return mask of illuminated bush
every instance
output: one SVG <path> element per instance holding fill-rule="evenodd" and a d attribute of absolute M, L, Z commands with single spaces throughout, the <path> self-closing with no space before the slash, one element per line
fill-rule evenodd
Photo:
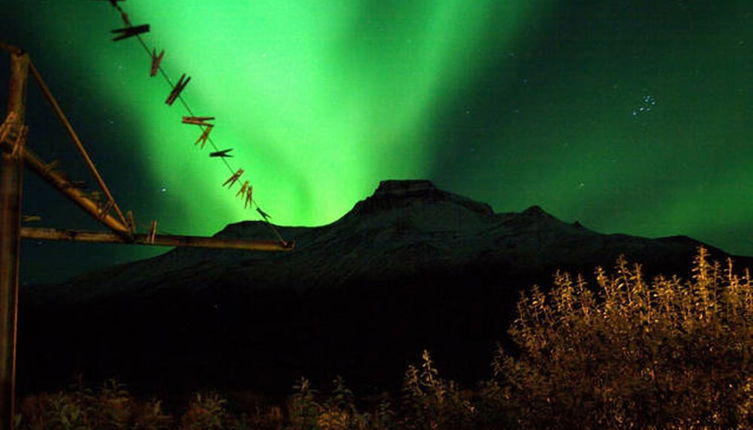
<path fill-rule="evenodd" d="M 476 413 L 476 409 L 472 404 L 467 393 L 462 392 L 454 381 L 449 381 L 439 377 L 438 371 L 434 366 L 428 351 L 423 351 L 421 369 L 410 365 L 405 375 L 402 390 L 402 405 L 404 413 L 402 423 L 404 428 L 413 429 L 467 429 L 474 428 L 473 423 Z"/>
<path fill-rule="evenodd" d="M 616 274 L 609 276 L 599 267 L 596 272 L 597 289 L 594 293 L 579 276 L 575 281 L 567 274 L 557 272 L 552 290 L 547 295 L 535 287 L 531 293 L 522 297 L 518 305 L 518 317 L 509 332 L 521 351 L 517 359 L 499 352 L 497 374 L 510 388 L 518 410 L 517 416 L 520 426 L 538 428 L 750 428 L 753 422 L 753 293 L 749 271 L 741 276 L 734 274 L 731 259 L 724 268 L 718 263 L 709 263 L 706 249 L 701 248 L 695 259 L 692 280 L 658 277 L 649 284 L 642 278 L 640 265 L 630 265 L 622 258 L 617 261 Z"/>

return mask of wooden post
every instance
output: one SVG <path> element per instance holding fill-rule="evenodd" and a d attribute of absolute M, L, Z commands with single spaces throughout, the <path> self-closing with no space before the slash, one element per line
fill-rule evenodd
<path fill-rule="evenodd" d="M 17 336 L 17 323 L 19 276 L 20 225 L 23 165 L 22 147 L 14 151 L 2 151 L 0 178 L 0 430 L 13 430 L 15 411 L 15 367 Z M 8 107 L 8 114 L 14 113 L 20 126 L 24 122 L 26 87 L 28 72 L 29 56 L 19 50 L 10 54 L 11 62 Z M 23 139 L 18 141 L 19 146 L 24 144 Z"/>

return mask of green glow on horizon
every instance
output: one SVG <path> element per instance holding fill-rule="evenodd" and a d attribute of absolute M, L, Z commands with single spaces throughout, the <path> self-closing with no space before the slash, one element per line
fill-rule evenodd
<path fill-rule="evenodd" d="M 193 77 L 183 94 L 196 115 L 217 116 L 212 136 L 219 148 L 234 148 L 231 167 L 244 169 L 254 188 L 254 195 L 276 223 L 287 225 L 318 225 L 333 222 L 373 190 L 379 181 L 388 178 L 419 178 L 427 175 L 434 149 L 427 133 L 437 108 L 455 96 L 455 89 L 472 79 L 488 54 L 509 44 L 535 8 L 526 5 L 503 7 L 505 23 L 489 21 L 495 0 L 468 2 L 461 0 L 399 2 L 229 1 L 220 5 L 204 1 L 147 2 L 134 0 L 121 3 L 135 25 L 149 22 L 152 31 L 145 38 L 146 44 L 166 51 L 163 67 L 175 82 L 182 72 Z M 135 143 L 146 155 L 155 181 L 178 193 L 177 200 L 159 215 L 170 229 L 210 233 L 229 223 L 259 217 L 243 208 L 242 200 L 219 186 L 231 174 L 220 160 L 210 159 L 193 144 L 199 129 L 179 123 L 184 112 L 179 103 L 169 108 L 163 102 L 169 90 L 161 79 L 147 77 L 149 58 L 135 40 L 114 43 L 92 36 L 118 26 L 120 17 L 107 5 L 72 8 L 98 24 L 98 28 L 68 29 L 73 39 L 87 40 L 82 62 L 100 72 L 92 84 L 107 91 L 109 99 L 119 104 L 125 116 L 134 111 L 143 141 Z"/>
<path fill-rule="evenodd" d="M 731 0 L 723 3 L 667 1 L 562 5 L 558 2 L 429 0 L 411 1 L 229 1 L 225 2 L 128 0 L 122 3 L 135 24 L 150 23 L 153 31 L 144 38 L 150 45 L 166 50 L 165 69 L 174 80 L 185 72 L 193 78 L 184 94 L 196 114 L 217 116 L 213 137 L 219 148 L 235 148 L 232 167 L 245 169 L 262 207 L 282 225 L 319 225 L 335 220 L 374 190 L 379 180 L 394 178 L 430 178 L 440 187 L 490 204 L 498 211 L 519 211 L 535 203 L 566 222 L 577 220 L 596 231 L 651 236 L 685 234 L 732 252 L 753 255 L 750 224 L 753 145 L 753 89 L 753 26 L 749 0 Z M 230 174 L 223 164 L 192 145 L 199 129 L 181 124 L 182 108 L 163 105 L 168 91 L 163 81 L 148 76 L 149 59 L 136 41 L 109 42 L 109 31 L 121 24 L 108 2 L 81 2 L 40 6 L 36 27 L 55 34 L 36 55 L 52 57 L 89 83 L 82 93 L 98 95 L 90 109 L 106 102 L 117 124 L 106 128 L 117 138 L 119 124 L 129 123 L 137 141 L 115 141 L 114 146 L 138 148 L 151 175 L 143 181 L 170 190 L 154 199 L 155 214 L 143 214 L 141 221 L 155 216 L 164 228 L 177 233 L 210 234 L 233 222 L 259 218 L 220 185 Z M 655 98 L 651 111 L 630 114 L 646 104 L 643 97 Z"/>

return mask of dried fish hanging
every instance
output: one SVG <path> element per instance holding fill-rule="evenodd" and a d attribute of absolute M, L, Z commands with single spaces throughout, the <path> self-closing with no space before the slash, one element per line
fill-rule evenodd
<path fill-rule="evenodd" d="M 150 49 L 142 38 L 142 34 L 150 32 L 150 25 L 144 25 L 132 26 L 128 15 L 118 3 L 125 0 L 108 0 L 111 5 L 119 12 L 126 27 L 111 31 L 117 36 L 112 41 L 118 41 L 129 38 L 135 37 L 139 42 L 151 59 L 150 70 L 150 76 L 155 76 L 159 73 L 169 85 L 171 90 L 165 102 L 171 107 L 175 101 L 179 101 L 189 115 L 183 117 L 182 122 L 186 124 L 197 125 L 202 132 L 195 145 L 201 144 L 200 148 L 203 149 L 207 141 L 214 150 L 209 156 L 213 158 L 220 158 L 231 173 L 231 177 L 222 184 L 231 188 L 239 180 L 244 171 L 243 169 L 234 170 L 228 160 L 232 155 L 228 154 L 233 148 L 220 150 L 209 135 L 215 124 L 206 123 L 215 117 L 203 117 L 195 116 L 188 104 L 181 94 L 191 80 L 184 72 L 175 85 L 161 66 L 166 52 L 162 49 L 158 55 L 156 48 Z M 279 233 L 273 224 L 269 222 L 270 215 L 263 211 L 256 200 L 252 199 L 252 187 L 246 179 L 237 195 L 244 199 L 244 208 L 255 207 L 257 212 L 282 244 L 288 244 Z"/>

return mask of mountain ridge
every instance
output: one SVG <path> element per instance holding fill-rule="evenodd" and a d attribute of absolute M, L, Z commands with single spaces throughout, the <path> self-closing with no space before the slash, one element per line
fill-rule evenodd
<path fill-rule="evenodd" d="M 296 240 L 296 250 L 280 253 L 178 248 L 156 257 L 89 273 L 62 284 L 22 289 L 22 338 L 20 350 L 27 388 L 66 377 L 78 371 L 103 379 L 116 374 L 146 386 L 183 384 L 214 387 L 251 386 L 263 391 L 286 390 L 295 378 L 303 375 L 326 382 L 339 373 L 363 387 L 378 381 L 393 386 L 397 383 L 406 363 L 427 347 L 444 359 L 449 376 L 472 383 L 484 376 L 491 353 L 512 319 L 519 292 L 537 283 L 546 287 L 556 269 L 583 274 L 589 279 L 596 266 L 611 268 L 619 255 L 643 265 L 647 277 L 658 274 L 687 276 L 699 242 L 683 236 L 650 239 L 620 234 L 600 234 L 579 224 L 563 222 L 536 205 L 519 212 L 495 213 L 490 205 L 438 189 L 431 182 L 423 180 L 382 181 L 374 192 L 333 223 L 315 227 L 277 226 L 285 240 Z M 226 226 L 216 237 L 266 239 L 272 234 L 261 221 L 244 221 Z M 67 358 L 48 358 L 50 348 L 76 352 Z M 723 259 L 730 255 L 704 244 L 714 258 Z M 737 266 L 752 266 L 753 259 L 736 256 Z M 180 378 L 202 369 L 190 384 Z"/>
<path fill-rule="evenodd" d="M 484 251 L 504 254 L 513 248 L 528 254 L 545 252 L 545 243 L 533 250 L 536 244 L 521 242 L 521 236 L 535 232 L 544 240 L 543 234 L 559 229 L 560 236 L 564 232 L 578 236 L 581 241 L 600 237 L 607 240 L 618 237 L 635 242 L 650 240 L 671 243 L 681 241 L 697 245 L 701 243 L 686 236 L 650 239 L 620 234 L 603 235 L 587 228 L 577 222 L 570 224 L 561 221 L 536 205 L 519 212 L 495 213 L 490 205 L 438 189 L 429 180 L 387 180 L 381 182 L 372 195 L 356 203 L 352 209 L 332 223 L 313 227 L 275 226 L 287 238 L 296 239 L 296 249 L 292 254 L 186 248 L 177 248 L 155 257 L 84 274 L 63 283 L 77 285 L 93 281 L 104 282 L 108 279 L 120 282 L 124 279 L 129 282 L 167 274 L 210 261 L 220 264 L 241 260 L 255 263 L 294 259 L 295 254 L 302 251 L 332 256 L 341 251 L 347 256 L 360 246 L 378 250 L 413 251 L 420 249 L 419 242 L 430 253 L 443 250 L 447 257 L 458 257 L 461 253 L 470 258 L 471 248 L 479 247 Z M 243 221 L 228 225 L 212 237 L 268 239 L 274 238 L 263 221 Z M 706 245 L 710 249 L 723 255 L 722 250 Z M 452 256 L 449 251 L 450 247 L 456 251 Z M 521 246 L 527 244 L 528 248 L 521 251 Z"/>

